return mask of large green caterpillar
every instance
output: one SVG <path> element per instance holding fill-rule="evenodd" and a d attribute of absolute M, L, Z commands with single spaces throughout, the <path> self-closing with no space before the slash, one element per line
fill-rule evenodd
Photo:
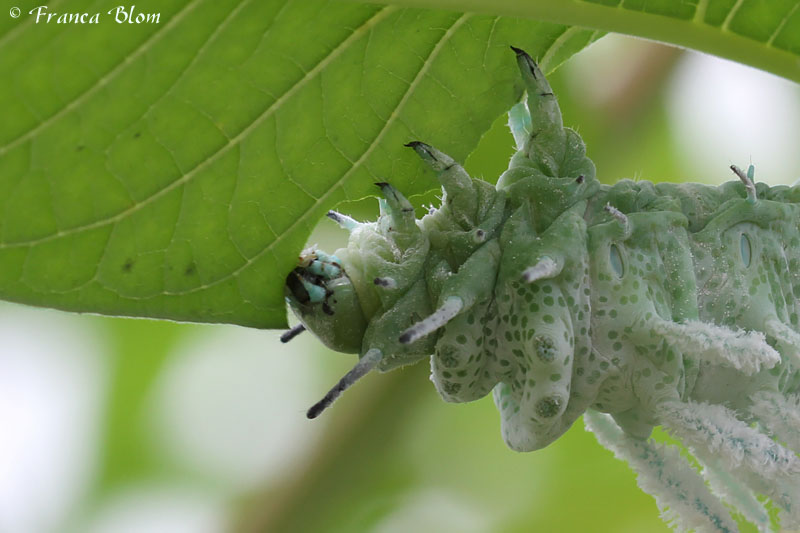
<path fill-rule="evenodd" d="M 502 419 L 502 435 L 509 447 L 523 452 L 542 448 L 561 436 L 581 414 L 601 442 L 638 470 L 641 488 L 653 494 L 667 517 L 680 529 L 726 532 L 737 530 L 721 498 L 765 531 L 770 529 L 770 516 L 754 494 L 766 495 L 781 510 L 784 527 L 800 526 L 800 329 L 800 187 L 754 185 L 752 165 L 746 173 L 732 166 L 739 179 L 716 187 L 694 184 L 662 184 L 625 180 L 612 186 L 600 185 L 579 134 L 564 127 L 556 98 L 536 63 L 523 51 L 514 49 L 527 90 L 527 100 L 511 108 L 509 122 L 518 150 L 495 186 L 470 177 L 452 158 L 421 142 L 408 143 L 437 173 L 443 189 L 442 205 L 417 221 L 411 204 L 392 185 L 381 183 L 380 217 L 376 223 L 361 223 L 333 211 L 328 216 L 351 232 L 348 247 L 330 255 L 315 249 L 306 250 L 287 280 L 287 301 L 302 324 L 283 335 L 286 341 L 307 327 L 334 350 L 359 353 L 359 362 L 307 415 L 313 419 L 345 389 L 373 368 L 385 371 L 430 357 L 433 383 L 446 402 L 469 402 L 492 392 Z M 690 448 L 702 467 L 702 475 L 674 448 L 648 439 L 654 426 L 661 425 Z"/>

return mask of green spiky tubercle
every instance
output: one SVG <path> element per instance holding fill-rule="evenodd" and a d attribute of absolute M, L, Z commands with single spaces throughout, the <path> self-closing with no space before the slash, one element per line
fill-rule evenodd
<path fill-rule="evenodd" d="M 513 107 L 509 114 L 509 125 L 517 145 L 517 151 L 511 159 L 508 170 L 501 175 L 496 188 L 505 192 L 514 206 L 529 203 L 536 214 L 535 227 L 537 232 L 543 231 L 561 214 L 578 201 L 592 197 L 600 187 L 593 162 L 586 155 L 584 142 L 574 130 L 564 127 L 556 97 L 542 72 L 533 60 L 521 50 L 514 48 L 521 73 L 527 89 L 527 99 Z"/>

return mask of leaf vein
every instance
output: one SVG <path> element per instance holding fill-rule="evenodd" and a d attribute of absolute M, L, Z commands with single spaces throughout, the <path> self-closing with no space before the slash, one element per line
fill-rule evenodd
<path fill-rule="evenodd" d="M 174 27 L 186 16 L 197 7 L 199 0 L 192 0 L 165 25 L 141 43 L 134 52 L 123 59 L 110 71 L 98 80 L 90 87 L 58 111 L 31 129 L 6 144 L 0 148 L 0 157 L 17 146 L 32 138 L 41 131 L 45 129 L 65 115 L 79 106 L 91 96 L 104 87 L 110 82 L 131 63 L 147 51 Z"/>
<path fill-rule="evenodd" d="M 33 246 L 70 235 L 79 233 L 114 223 L 138 211 L 178 187 L 188 182 L 201 171 L 207 168 L 233 147 L 238 144 L 258 126 L 271 116 L 291 97 L 311 80 L 355 41 L 371 28 L 399 8 L 393 7 L 384 7 L 373 15 L 345 39 L 302 78 L 271 104 L 252 122 L 238 134 L 203 161 L 199 163 L 179 178 L 158 190 L 138 203 L 109 217 L 86 224 L 57 232 L 47 236 L 37 239 L 7 243 L 0 243 L 0 250 L 14 248 Z"/>
<path fill-rule="evenodd" d="M 772 47 L 774 41 L 781 32 L 788 21 L 795 13 L 800 6 L 800 2 L 797 2 L 790 10 L 784 18 L 780 22 L 774 31 L 765 44 L 770 47 Z"/>

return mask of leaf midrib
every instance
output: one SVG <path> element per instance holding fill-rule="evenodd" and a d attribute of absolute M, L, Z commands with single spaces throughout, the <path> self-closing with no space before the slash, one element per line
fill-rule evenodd
<path fill-rule="evenodd" d="M 424 7 L 519 17 L 631 35 L 697 50 L 756 67 L 800 83 L 800 56 L 789 51 L 772 46 L 773 37 L 766 42 L 761 41 L 697 20 L 697 11 L 694 19 L 687 20 L 615 6 L 607 6 L 581 0 L 446 0 L 380 0 L 387 3 L 411 7 Z"/>

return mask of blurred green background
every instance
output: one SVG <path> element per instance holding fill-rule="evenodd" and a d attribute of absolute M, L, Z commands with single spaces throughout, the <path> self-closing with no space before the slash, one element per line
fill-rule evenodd
<path fill-rule="evenodd" d="M 254 531 L 307 532 L 655 532 L 668 531 L 651 497 L 639 491 L 630 469 L 597 444 L 579 421 L 562 439 L 538 453 L 518 454 L 504 447 L 492 398 L 465 405 L 444 404 L 429 382 L 426 364 L 364 379 L 318 420 L 308 422 L 303 414 L 353 363 L 352 357 L 330 353 L 306 333 L 285 346 L 277 340 L 280 332 L 83 316 L 0 303 L 0 532 L 181 532 Z M 551 77 L 568 125 L 579 129 L 605 183 L 622 178 L 717 183 L 730 179 L 728 165 L 755 163 L 757 180 L 773 184 L 794 182 L 800 175 L 800 104 L 797 85 L 732 63 L 642 41 L 609 36 L 577 55 Z M 495 181 L 511 154 L 512 141 L 501 116 L 465 165 L 472 175 Z M 343 244 L 345 234 L 325 219 L 309 240 L 331 250 Z M 343 208 L 358 218 L 374 219 L 376 202 L 369 200 Z M 413 199 L 418 206 L 437 201 L 433 194 Z"/>

